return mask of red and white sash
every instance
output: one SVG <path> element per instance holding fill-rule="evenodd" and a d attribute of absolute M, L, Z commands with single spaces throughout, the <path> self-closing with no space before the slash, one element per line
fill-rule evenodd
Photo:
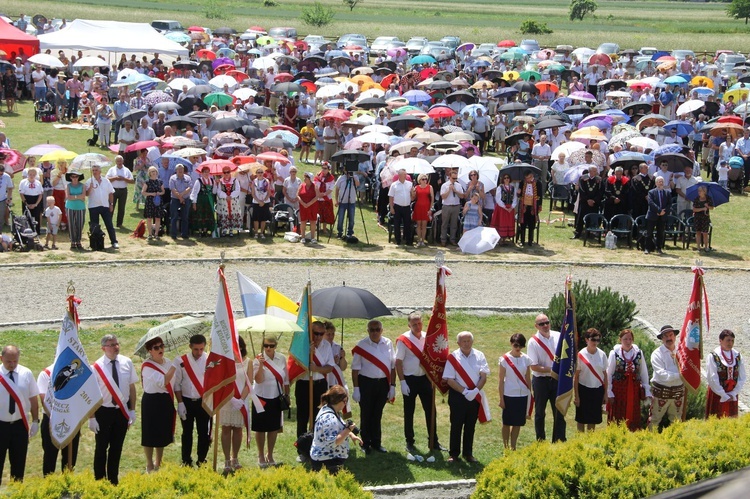
<path fill-rule="evenodd" d="M 372 353 L 357 345 L 352 350 L 352 355 L 357 354 L 367 360 L 384 373 L 389 385 L 391 384 L 391 371 L 387 365 Z"/>
<path fill-rule="evenodd" d="M 453 354 L 449 354 L 447 359 L 454 369 L 459 375 L 469 390 L 472 390 L 476 388 L 476 384 Z M 488 401 L 483 391 L 480 391 L 476 398 L 480 405 L 479 410 L 479 423 L 485 423 L 491 421 L 490 409 Z"/>
<path fill-rule="evenodd" d="M 182 365 L 189 379 L 198 393 L 200 398 L 203 398 L 204 390 L 203 383 L 200 382 L 190 362 L 187 354 L 181 356 L 182 360 L 183 360 Z"/>
<path fill-rule="evenodd" d="M 534 398 L 531 389 L 528 384 L 526 379 L 521 373 L 512 361 L 511 357 L 507 353 L 503 357 L 521 382 L 529 391 L 529 394 L 527 398 L 527 416 L 530 417 L 533 412 L 534 402 Z"/>
<path fill-rule="evenodd" d="M 17 409 L 20 413 L 22 420 L 27 432 L 29 431 L 29 425 L 25 409 L 17 392 L 16 393 L 15 382 L 11 384 L 8 380 L 5 379 L 5 376 L 0 375 L 0 382 L 3 386 L 8 392 L 15 402 Z"/>
<path fill-rule="evenodd" d="M 147 368 L 153 369 L 161 374 L 166 377 L 166 373 L 160 365 L 150 360 L 147 360 L 142 363 L 141 372 L 141 380 L 143 385 L 143 370 Z M 171 383 L 165 383 L 165 388 L 170 396 L 173 406 L 175 398 L 174 391 Z M 176 413 L 172 413 L 172 434 L 174 435 L 176 428 Z"/>
<path fill-rule="evenodd" d="M 113 401 L 118 407 L 125 418 L 129 421 L 130 417 L 126 405 L 122 402 L 123 396 L 119 388 L 100 365 L 94 362 L 93 366 L 99 375 L 105 386 L 111 395 Z"/>
<path fill-rule="evenodd" d="M 601 384 L 604 388 L 605 384 L 602 378 L 598 372 L 596 371 L 592 365 L 585 357 L 580 351 L 578 354 L 578 358 L 587 366 L 592 373 Z"/>
<path fill-rule="evenodd" d="M 547 346 L 538 336 L 535 335 L 531 338 L 536 341 L 541 348 L 546 352 L 550 359 L 554 362 L 554 355 Z"/>

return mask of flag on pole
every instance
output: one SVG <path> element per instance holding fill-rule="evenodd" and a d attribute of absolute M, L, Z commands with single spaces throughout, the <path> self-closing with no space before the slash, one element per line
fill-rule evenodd
<path fill-rule="evenodd" d="M 265 313 L 266 293 L 259 285 L 238 271 L 237 276 L 240 293 L 244 311 L 246 317 L 263 314 Z"/>
<path fill-rule="evenodd" d="M 577 365 L 578 346 L 577 342 L 578 334 L 575 313 L 575 301 L 572 294 L 572 280 L 570 276 L 565 280 L 565 311 L 559 340 L 556 349 L 552 370 L 552 377 L 558 380 L 557 395 L 555 405 L 564 417 L 574 396 L 573 379 Z"/>
<path fill-rule="evenodd" d="M 287 368 L 290 383 L 294 383 L 297 379 L 308 371 L 309 367 L 312 317 L 311 312 L 310 289 L 309 281 L 304 289 L 296 319 L 296 323 L 303 329 L 294 333 L 289 351 L 289 355 L 287 361 Z"/>
<path fill-rule="evenodd" d="M 270 287 L 268 287 L 266 292 L 265 313 L 271 315 L 288 320 L 293 321 L 297 320 L 299 306 L 295 302 L 276 290 Z"/>
<path fill-rule="evenodd" d="M 680 368 L 680 374 L 683 381 L 692 393 L 700 387 L 701 380 L 702 338 L 704 330 L 704 317 L 703 310 L 705 306 L 705 329 L 707 333 L 710 326 L 710 317 L 708 299 L 703 279 L 704 269 L 697 266 L 692 268 L 694 279 L 690 298 L 680 336 L 680 340 L 677 352 L 677 357 Z"/>
<path fill-rule="evenodd" d="M 233 397 L 235 391 L 236 363 L 242 363 L 239 346 L 223 265 L 218 269 L 219 285 L 216 308 L 211 330 L 211 350 L 207 358 L 204 379 L 203 407 L 211 417 L 227 402 Z"/>
<path fill-rule="evenodd" d="M 445 277 L 451 274 L 451 270 L 444 266 L 440 266 L 437 271 L 435 300 L 425 338 L 425 343 L 420 362 L 431 382 L 443 394 L 447 393 L 449 388 L 442 376 L 449 353 L 449 346 L 446 309 L 445 303 L 447 296 L 445 284 Z"/>
<path fill-rule="evenodd" d="M 49 411 L 51 441 L 59 449 L 66 447 L 78 433 L 81 427 L 94 413 L 102 403 L 102 396 L 97 379 L 92 370 L 83 347 L 78 336 L 78 321 L 77 307 L 80 300 L 71 295 L 68 299 L 68 308 L 63 318 L 55 359 L 51 372 L 49 386 L 46 392 L 44 403 Z"/>

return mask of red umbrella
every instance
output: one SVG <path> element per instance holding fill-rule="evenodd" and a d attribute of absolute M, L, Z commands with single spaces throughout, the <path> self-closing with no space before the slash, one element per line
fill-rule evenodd
<path fill-rule="evenodd" d="M 298 80 L 297 83 L 306 89 L 308 93 L 315 93 L 317 90 L 315 83 L 309 80 Z"/>
<path fill-rule="evenodd" d="M 393 73 L 391 74 L 386 76 L 382 79 L 380 84 L 383 88 L 387 88 L 390 84 L 395 83 L 397 83 L 399 77 L 397 74 Z"/>
<path fill-rule="evenodd" d="M 723 116 L 716 121 L 719 123 L 733 123 L 741 126 L 743 125 L 743 121 L 741 117 L 737 116 Z"/>
<path fill-rule="evenodd" d="M 234 171 L 238 168 L 237 164 L 233 163 L 232 161 L 220 159 L 214 159 L 203 162 L 197 166 L 196 171 L 202 171 L 206 167 L 208 167 L 211 174 L 214 175 L 221 175 L 224 168 L 228 168 L 232 171 Z"/>
<path fill-rule="evenodd" d="M 212 70 L 215 76 L 220 75 L 226 74 L 230 71 L 235 70 L 235 66 L 231 64 L 221 64 Z"/>
<path fill-rule="evenodd" d="M 13 174 L 23 170 L 24 163 L 23 160 L 24 156 L 19 151 L 11 149 L 0 149 L 0 158 L 6 166 L 11 168 Z M 0 224 L 2 223 L 0 220 Z"/>
<path fill-rule="evenodd" d="M 427 112 L 428 116 L 434 119 L 444 118 L 448 118 L 457 114 L 450 107 L 446 106 L 436 106 Z"/>
<path fill-rule="evenodd" d="M 280 82 L 286 82 L 290 81 L 294 78 L 291 74 L 286 72 L 282 72 L 282 73 L 277 74 L 274 78 L 275 81 Z"/>
<path fill-rule="evenodd" d="M 671 62 L 676 61 L 676 58 L 670 55 L 665 55 L 656 59 L 656 62 Z"/>
<path fill-rule="evenodd" d="M 294 46 L 299 49 L 303 51 L 309 50 L 309 46 L 307 42 L 301 40 L 297 40 L 299 41 L 294 42 Z"/>
<path fill-rule="evenodd" d="M 612 62 L 611 58 L 606 54 L 598 53 L 591 56 L 589 60 L 589 65 L 598 64 L 604 66 L 609 66 Z"/>
<path fill-rule="evenodd" d="M 196 54 L 200 59 L 204 59 L 213 60 L 216 58 L 216 54 L 212 51 L 207 49 L 200 49 Z"/>
<path fill-rule="evenodd" d="M 256 159 L 260 161 L 265 161 L 267 160 L 275 162 L 277 161 L 283 163 L 290 163 L 290 160 L 285 156 L 281 154 L 274 152 L 268 151 L 270 152 L 265 152 L 260 154 L 256 156 Z"/>
<path fill-rule="evenodd" d="M 298 137 L 300 137 L 300 133 L 298 131 L 291 127 L 284 125 L 278 124 L 271 127 L 270 128 L 271 132 L 272 131 L 282 130 L 290 132 L 294 134 Z"/>
<path fill-rule="evenodd" d="M 498 42 L 497 46 L 500 47 L 504 47 L 508 48 L 516 46 L 515 41 L 506 39 L 499 42 Z"/>
<path fill-rule="evenodd" d="M 330 119 L 338 121 L 346 121 L 350 118 L 352 113 L 344 109 L 332 109 L 325 112 L 322 117 L 324 119 Z"/>
<path fill-rule="evenodd" d="M 544 82 L 537 82 L 535 85 L 537 89 L 538 89 L 540 93 L 543 92 L 550 91 L 556 93 L 559 91 L 559 87 L 555 84 L 551 82 L 547 81 L 542 81 Z"/>
<path fill-rule="evenodd" d="M 241 82 L 249 78 L 249 75 L 241 71 L 234 69 L 229 71 L 228 70 L 225 74 L 226 76 L 230 76 L 234 78 L 237 82 Z"/>
<path fill-rule="evenodd" d="M 192 32 L 205 32 L 205 29 L 201 27 L 197 26 L 189 26 L 191 27 L 187 28 L 187 31 Z"/>
<path fill-rule="evenodd" d="M 126 147 L 125 152 L 132 152 L 151 147 L 158 147 L 162 144 L 159 142 L 150 140 L 148 141 L 139 141 L 129 145 Z M 114 153 L 119 153 L 119 145 L 112 145 L 108 148 Z"/>
<path fill-rule="evenodd" d="M 437 69 L 433 68 L 428 68 L 424 69 L 419 73 L 422 80 L 425 80 L 432 77 L 433 76 L 438 73 Z"/>

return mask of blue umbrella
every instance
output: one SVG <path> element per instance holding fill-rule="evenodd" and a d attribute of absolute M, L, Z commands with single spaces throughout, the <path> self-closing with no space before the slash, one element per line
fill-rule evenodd
<path fill-rule="evenodd" d="M 740 156 L 734 156 L 729 159 L 728 163 L 731 168 L 739 169 L 740 168 L 744 168 L 744 159 Z"/>
<path fill-rule="evenodd" d="M 340 50 L 329 50 L 325 55 L 326 58 L 330 60 L 331 58 L 342 57 L 348 57 L 348 54 Z"/>
<path fill-rule="evenodd" d="M 339 104 L 343 104 L 345 109 L 346 109 L 352 106 L 352 103 L 350 102 L 346 99 L 336 99 L 328 101 L 324 105 L 324 107 L 328 109 L 337 109 Z"/>
<path fill-rule="evenodd" d="M 680 144 L 668 144 L 667 145 L 663 145 L 652 152 L 653 156 L 656 157 L 666 154 L 672 154 L 681 153 L 683 148 Z"/>
<path fill-rule="evenodd" d="M 563 112 L 565 108 L 571 105 L 573 101 L 568 97 L 561 97 L 554 100 L 549 106 L 558 111 Z"/>
<path fill-rule="evenodd" d="M 508 98 L 513 96 L 519 93 L 519 90 L 513 87 L 501 87 L 493 94 L 493 98 Z"/>
<path fill-rule="evenodd" d="M 652 55 L 651 61 L 655 61 L 664 56 L 669 56 L 670 54 L 669 52 L 663 51 L 659 51 Z"/>
<path fill-rule="evenodd" d="M 432 100 L 432 97 L 427 93 L 423 91 L 419 90 L 411 90 L 404 93 L 402 97 L 407 99 L 411 105 L 412 104 L 423 102 L 428 102 Z"/>
<path fill-rule="evenodd" d="M 484 115 L 487 115 L 487 111 L 486 107 L 480 104 L 470 104 L 461 109 L 461 113 L 465 113 L 468 112 L 471 117 L 476 117 L 477 109 L 481 109 Z"/>
<path fill-rule="evenodd" d="M 678 137 L 684 137 L 690 134 L 694 131 L 693 125 L 689 122 L 685 121 L 673 120 L 664 125 L 663 129 L 670 131 L 676 129 Z"/>
<path fill-rule="evenodd" d="M 715 207 L 725 203 L 729 202 L 730 193 L 729 190 L 714 182 L 700 182 L 687 188 L 685 194 L 686 199 L 693 201 L 698 198 L 698 187 L 705 187 L 707 190 L 707 197 L 711 198 L 713 206 Z"/>
<path fill-rule="evenodd" d="M 683 77 L 678 75 L 674 75 L 669 77 L 664 80 L 663 79 L 663 83 L 671 85 L 686 85 L 689 81 L 683 78 Z"/>
<path fill-rule="evenodd" d="M 710 95 L 714 95 L 715 91 L 712 89 L 708 87 L 694 87 L 690 92 L 698 95 L 702 95 L 706 96 Z"/>
<path fill-rule="evenodd" d="M 409 65 L 422 64 L 433 64 L 437 62 L 433 57 L 429 55 L 424 54 L 416 56 L 409 60 Z"/>
<path fill-rule="evenodd" d="M 485 60 L 477 60 L 471 64 L 471 67 L 477 68 L 478 67 L 488 67 L 492 65 L 487 61 Z"/>
<path fill-rule="evenodd" d="M 169 167 L 174 168 L 177 164 L 181 164 L 185 166 L 188 172 L 192 170 L 192 163 L 188 159 L 176 156 L 165 154 L 157 159 L 156 163 L 161 165 L 161 159 L 165 158 L 169 159 Z"/>

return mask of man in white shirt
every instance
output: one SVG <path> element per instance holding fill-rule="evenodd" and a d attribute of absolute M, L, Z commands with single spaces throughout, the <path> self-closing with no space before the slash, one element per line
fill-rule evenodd
<path fill-rule="evenodd" d="M 448 175 L 448 180 L 442 184 L 440 191 L 442 202 L 441 243 L 445 247 L 449 240 L 451 245 L 456 245 L 458 236 L 458 217 L 460 209 L 460 200 L 465 196 L 463 187 L 458 181 L 458 173 L 457 169 L 452 169 Z"/>
<path fill-rule="evenodd" d="M 540 178 L 542 185 L 542 191 L 546 192 L 547 181 L 548 177 L 549 162 L 552 151 L 550 146 L 547 142 L 547 137 L 545 133 L 539 136 L 539 142 L 535 144 L 532 150 L 532 157 L 534 166 L 537 166 L 542 171 Z"/>
<path fill-rule="evenodd" d="M 537 331 L 532 337 L 527 346 L 527 353 L 531 360 L 532 380 L 532 386 L 535 400 L 534 417 L 536 436 L 537 441 L 546 441 L 545 420 L 547 403 L 551 406 L 553 413 L 553 429 L 552 442 L 566 441 L 566 423 L 565 418 L 555 406 L 555 401 L 557 394 L 557 380 L 552 377 L 552 366 L 557 345 L 560 336 L 559 332 L 551 330 L 549 318 L 544 314 L 539 314 L 534 321 Z"/>
<path fill-rule="evenodd" d="M 406 172 L 404 168 L 398 170 L 398 180 L 392 183 L 388 191 L 390 210 L 394 237 L 396 245 L 400 246 L 402 243 L 402 224 L 404 244 L 408 247 L 413 246 L 413 229 L 411 217 L 411 207 L 413 183 L 406 178 Z"/>
<path fill-rule="evenodd" d="M 47 87 L 46 78 L 46 74 L 38 65 L 34 65 L 31 73 L 31 77 L 33 82 L 34 90 L 34 100 L 37 102 L 46 98 Z"/>
<path fill-rule="evenodd" d="M 141 119 L 141 126 L 136 130 L 136 134 L 138 141 L 150 141 L 154 140 L 156 136 L 154 130 L 148 125 L 148 121 L 145 117 Z"/>
<path fill-rule="evenodd" d="M 178 403 L 177 413 L 181 419 L 182 431 L 181 443 L 182 451 L 182 464 L 186 466 L 193 466 L 192 454 L 194 426 L 198 436 L 196 465 L 205 464 L 211 441 L 211 419 L 202 406 L 202 393 L 206 363 L 208 356 L 205 352 L 206 338 L 200 334 L 195 334 L 189 340 L 190 353 L 174 358 L 173 365 L 176 369 L 173 383 L 175 396 Z"/>
<path fill-rule="evenodd" d="M 117 209 L 117 218 L 116 224 L 117 228 L 122 228 L 124 220 L 125 208 L 127 201 L 128 194 L 127 185 L 134 183 L 134 178 L 131 171 L 124 166 L 124 157 L 118 154 L 115 158 L 115 165 L 108 170 L 106 177 L 110 182 L 114 190 L 113 199 L 114 204 L 112 210 Z"/>
<path fill-rule="evenodd" d="M 91 226 L 98 225 L 101 217 L 107 230 L 113 249 L 119 249 L 115 229 L 112 222 L 112 214 L 114 207 L 114 189 L 109 180 L 101 175 L 101 164 L 95 164 L 91 169 L 92 176 L 84 185 L 88 198 L 88 206 Z"/>
<path fill-rule="evenodd" d="M 639 100 L 640 102 L 644 102 L 648 104 L 652 104 L 654 102 L 655 98 L 651 92 L 651 88 L 650 87 L 646 87 L 643 94 L 640 96 Z"/>
<path fill-rule="evenodd" d="M 116 486 L 119 481 L 119 467 L 124 441 L 129 427 L 136 422 L 136 384 L 138 377 L 132 362 L 129 358 L 120 355 L 120 344 L 116 335 L 108 334 L 101 339 L 101 347 L 104 354 L 95 363 L 94 368 L 103 398 L 101 406 L 89 420 L 89 429 L 96 434 L 93 467 L 96 480 L 107 479 Z"/>
<path fill-rule="evenodd" d="M 683 405 L 685 401 L 685 391 L 676 357 L 677 351 L 676 336 L 680 332 L 668 325 L 661 328 L 657 338 L 662 341 L 662 345 L 651 353 L 651 361 L 653 372 L 651 383 L 653 397 L 652 401 L 648 428 L 652 431 L 658 428 L 665 414 L 669 417 L 670 422 L 683 421 Z"/>
<path fill-rule="evenodd" d="M 693 166 L 687 166 L 683 169 L 685 175 L 675 178 L 675 192 L 678 196 L 677 201 L 677 215 L 681 214 L 683 211 L 690 210 L 692 214 L 692 207 L 693 205 L 691 200 L 687 199 L 686 192 L 688 188 L 702 181 L 702 179 L 693 175 Z"/>

